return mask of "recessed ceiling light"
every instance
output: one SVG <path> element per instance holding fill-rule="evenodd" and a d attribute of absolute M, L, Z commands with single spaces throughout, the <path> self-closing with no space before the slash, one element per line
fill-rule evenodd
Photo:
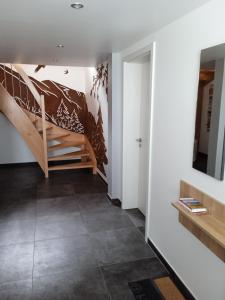
<path fill-rule="evenodd" d="M 71 7 L 75 9 L 81 9 L 85 6 L 79 2 L 77 2 L 72 4 L 71 3 Z"/>
<path fill-rule="evenodd" d="M 59 48 L 64 48 L 64 45 L 62 44 L 57 44 L 56 47 Z"/>

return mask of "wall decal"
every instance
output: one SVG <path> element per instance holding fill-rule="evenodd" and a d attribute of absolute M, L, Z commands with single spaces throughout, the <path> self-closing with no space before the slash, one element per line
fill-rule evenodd
<path fill-rule="evenodd" d="M 33 72 L 37 73 L 41 68 L 45 68 L 45 65 L 38 65 L 35 69 L 35 71 Z"/>
<path fill-rule="evenodd" d="M 89 68 L 89 73 L 86 79 L 87 85 L 86 92 L 86 97 L 88 109 L 87 135 L 89 139 L 96 154 L 98 164 L 98 168 L 105 177 L 105 179 L 107 178 L 108 168 L 107 147 L 108 149 L 108 62 L 104 62 L 96 68 Z M 90 91 L 88 94 L 88 90 Z"/>
<path fill-rule="evenodd" d="M 48 75 L 48 68 L 54 68 L 48 66 L 40 65 L 36 67 L 32 65 L 21 65 L 33 83 L 39 93 L 45 96 L 46 115 L 46 119 L 56 125 L 68 130 L 78 133 L 87 135 L 96 155 L 98 167 L 102 174 L 107 177 L 107 166 L 108 162 L 107 155 L 107 146 L 108 142 L 107 138 L 108 108 L 107 96 L 108 78 L 108 62 L 95 68 L 84 68 L 83 74 L 89 73 L 91 69 L 90 84 L 86 89 L 86 98 L 85 93 L 78 91 L 74 88 L 68 87 L 66 84 L 74 72 L 72 68 L 59 67 L 55 66 L 53 74 L 61 72 L 60 83 L 50 79 Z M 8 92 L 12 95 L 17 103 L 23 108 L 41 117 L 40 107 L 29 90 L 20 75 L 12 69 L 10 65 L 5 66 L 0 64 L 0 82 L 7 87 Z M 90 97 L 91 91 L 93 91 L 93 95 Z"/>
<path fill-rule="evenodd" d="M 99 100 L 99 90 L 100 86 L 104 87 L 106 91 L 106 94 L 108 94 L 108 63 L 106 63 L 98 66 L 96 70 L 97 70 L 97 74 L 94 76 L 93 77 L 93 85 L 90 94 L 92 96 L 98 100 Z"/>
<path fill-rule="evenodd" d="M 87 107 L 84 93 L 78 92 L 63 85 L 50 80 L 46 80 L 41 82 L 31 77 L 30 78 L 40 95 L 41 93 L 45 98 L 46 114 L 46 119 L 56 125 L 68 130 L 83 134 L 85 130 L 86 115 Z M 11 70 L 10 68 L 0 65 L 0 80 L 4 86 L 6 84 L 8 92 L 12 95 L 21 107 L 37 115 L 41 116 L 40 108 L 33 96 L 27 88 L 26 84 L 17 72 Z"/>

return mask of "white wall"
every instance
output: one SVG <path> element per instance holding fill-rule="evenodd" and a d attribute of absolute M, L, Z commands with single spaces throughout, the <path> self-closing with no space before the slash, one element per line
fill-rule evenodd
<path fill-rule="evenodd" d="M 178 213 L 170 204 L 178 199 L 180 178 L 185 180 L 225 203 L 225 182 L 214 179 L 192 168 L 193 147 L 194 137 L 200 55 L 200 50 L 217 44 L 225 42 L 225 14 L 225 0 L 214 0 L 196 10 L 122 52 L 120 56 L 125 56 L 134 51 L 146 46 L 156 40 L 155 85 L 153 135 L 152 169 L 150 217 L 150 230 L 149 237 L 188 287 L 199 300 L 225 300 L 225 264 L 210 251 L 204 245 L 182 226 L 178 222 Z M 122 106 L 122 88 L 112 101 L 120 104 L 120 110 Z M 117 70 L 122 68 L 118 58 Z M 121 119 L 119 115 L 118 123 L 121 124 Z M 111 81 L 116 82 L 116 76 Z M 116 148 L 121 150 L 121 144 Z"/>
<path fill-rule="evenodd" d="M 111 198 L 116 199 L 116 198 L 121 199 L 121 195 L 122 191 L 121 187 L 122 177 L 122 103 L 121 99 L 122 87 L 122 68 L 121 55 L 118 53 L 112 53 L 112 59 L 110 65 L 111 69 L 109 81 L 109 121 L 108 125 L 109 135 L 109 159 L 108 192 Z"/>
<path fill-rule="evenodd" d="M 13 163 L 17 163 L 32 162 L 36 161 L 30 150 L 24 141 L 13 126 L 4 115 L 0 113 L 0 138 L 1 142 L 0 151 L 0 164 Z"/>
<path fill-rule="evenodd" d="M 67 66 L 51 66 L 49 65 L 44 68 L 41 68 L 36 74 L 34 71 L 37 66 L 38 65 L 32 65 L 24 64 L 22 66 L 24 70 L 28 75 L 33 77 L 39 81 L 50 80 L 57 82 L 70 88 L 81 92 L 85 92 L 85 73 L 88 68 L 81 67 Z M 68 74 L 64 74 L 65 71 L 68 71 Z"/>

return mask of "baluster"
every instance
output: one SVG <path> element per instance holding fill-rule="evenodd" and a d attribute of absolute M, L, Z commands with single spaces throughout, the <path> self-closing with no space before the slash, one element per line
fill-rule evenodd
<path fill-rule="evenodd" d="M 20 78 L 21 78 L 19 74 L 19 85 L 20 93 L 20 98 L 22 102 L 22 96 L 21 83 L 21 79 Z"/>
<path fill-rule="evenodd" d="M 14 78 L 12 65 L 11 63 L 11 69 L 12 83 L 12 95 L 14 99 Z"/>
<path fill-rule="evenodd" d="M 4 63 L 4 77 L 5 85 L 5 89 L 7 89 L 6 75 L 6 68 Z"/>

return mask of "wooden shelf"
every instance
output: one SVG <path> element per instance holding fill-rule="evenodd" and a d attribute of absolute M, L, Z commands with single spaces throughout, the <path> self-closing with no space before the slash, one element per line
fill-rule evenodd
<path fill-rule="evenodd" d="M 225 205 L 194 187 L 187 183 L 181 180 L 181 188 L 180 197 L 191 197 L 196 198 L 203 203 L 203 205 L 207 207 L 209 213 L 205 215 L 197 215 L 190 212 L 186 209 L 178 202 L 172 203 L 173 206 L 178 210 L 179 214 L 179 222 L 189 230 L 193 234 L 215 254 L 221 259 L 225 262 Z"/>

